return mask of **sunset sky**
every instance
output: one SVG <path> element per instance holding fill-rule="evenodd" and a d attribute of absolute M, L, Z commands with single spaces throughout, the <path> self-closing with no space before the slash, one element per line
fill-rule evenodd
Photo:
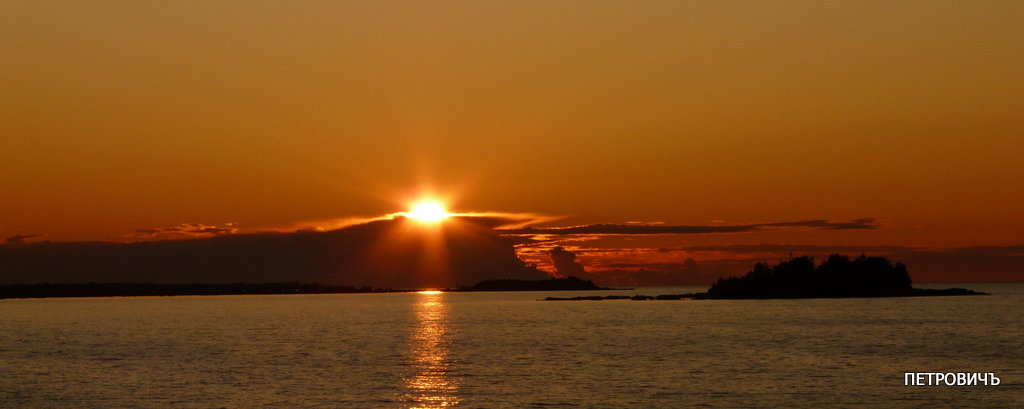
<path fill-rule="evenodd" d="M 530 213 L 544 226 L 641 223 L 695 226 L 732 226 L 820 220 L 862 223 L 864 228 L 776 227 L 731 233 L 591 236 L 558 243 L 597 267 L 602 248 L 634 263 L 704 262 L 694 247 L 770 244 L 822 248 L 881 246 L 922 249 L 1024 246 L 1024 2 L 909 1 L 893 2 L 809 1 L 526 1 L 433 2 L 411 1 L 87 1 L 0 1 L 0 239 L 131 241 L 140 231 L 190 223 L 242 231 L 282 230 L 337 225 L 403 211 L 417 198 L 439 198 L 456 212 Z M 1007 251 L 1004 257 L 1024 259 L 1020 250 Z"/>

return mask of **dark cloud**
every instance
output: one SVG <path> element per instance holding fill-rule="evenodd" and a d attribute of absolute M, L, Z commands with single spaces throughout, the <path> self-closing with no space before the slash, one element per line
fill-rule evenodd
<path fill-rule="evenodd" d="M 576 254 L 561 247 L 556 247 L 551 249 L 548 253 L 555 270 L 557 276 L 562 277 L 573 276 L 581 278 L 587 275 L 583 266 L 576 261 Z"/>
<path fill-rule="evenodd" d="M 737 225 L 671 225 L 649 224 L 596 224 L 562 227 L 525 227 L 495 230 L 502 234 L 515 235 L 645 235 L 668 234 L 696 234 L 748 232 L 773 228 L 803 228 L 832 230 L 847 229 L 873 229 L 878 227 L 874 219 L 867 218 L 855 220 L 835 222 L 824 220 L 815 220 Z"/>
<path fill-rule="evenodd" d="M 822 219 L 814 220 L 792 221 L 752 224 L 752 226 L 759 228 L 808 228 L 826 230 L 847 230 L 870 229 L 878 229 L 878 225 L 872 216 L 843 221 L 831 221 Z"/>
<path fill-rule="evenodd" d="M 187 223 L 174 226 L 147 229 L 139 229 L 135 231 L 136 235 L 140 238 L 157 239 L 184 238 L 205 237 L 229 234 L 238 234 L 238 229 L 234 223 L 227 223 L 223 226 L 209 225 L 194 223 Z"/>
<path fill-rule="evenodd" d="M 629 286 L 650 285 L 706 285 L 720 276 L 744 274 L 756 261 L 777 261 L 793 255 L 824 257 L 831 253 L 880 255 L 905 263 L 915 281 L 1024 281 L 1024 246 L 971 247 L 943 249 L 890 246 L 849 246 L 773 244 L 697 246 L 662 248 L 581 248 L 577 245 L 613 235 L 738 233 L 780 229 L 845 230 L 879 228 L 874 218 L 843 221 L 813 220 L 737 225 L 679 226 L 656 224 L 599 224 L 563 227 L 525 227 L 521 225 L 542 219 L 531 214 L 457 214 L 434 239 L 434 244 L 411 229 L 423 227 L 403 217 L 375 220 L 326 231 L 241 233 L 234 224 L 208 225 L 194 223 L 136 231 L 141 241 L 130 243 L 92 242 L 33 242 L 39 235 L 15 235 L 0 245 L 0 283 L 113 281 L 186 282 L 234 282 L 315 281 L 331 284 L 389 287 L 446 287 L 494 278 L 544 278 L 546 274 L 526 264 L 536 263 L 562 276 L 573 275 L 607 285 Z"/>
<path fill-rule="evenodd" d="M 458 213 L 451 217 L 458 219 L 472 219 L 474 224 L 496 228 L 517 228 L 525 226 L 559 219 L 558 217 L 548 216 L 531 213 L 514 213 L 489 212 L 485 213 Z"/>
<path fill-rule="evenodd" d="M 5 243 L 13 244 L 16 243 L 24 243 L 32 239 L 42 237 L 42 235 L 34 234 L 18 234 L 5 239 Z"/>
<path fill-rule="evenodd" d="M 935 248 L 891 246 L 794 245 L 780 244 L 761 244 L 757 245 L 732 245 L 692 246 L 654 249 L 616 248 L 574 249 L 575 253 L 583 257 L 591 278 L 604 285 L 644 285 L 709 284 L 720 276 L 744 275 L 756 262 L 776 262 L 792 256 L 809 256 L 821 260 L 831 254 L 883 256 L 905 264 L 915 282 L 1002 281 L 1024 281 L 1024 245 L 948 248 Z M 673 264 L 656 261 L 668 257 L 691 257 L 701 265 L 700 271 L 684 279 L 664 273 L 673 271 Z M 628 254 L 629 261 L 623 261 L 621 254 Z"/>
<path fill-rule="evenodd" d="M 784 253 L 788 252 L 803 253 L 819 253 L 826 252 L 843 251 L 847 252 L 852 251 L 878 253 L 886 253 L 911 249 L 910 247 L 894 246 L 851 246 L 829 245 L 800 245 L 778 244 L 759 244 L 755 245 L 725 245 L 691 246 L 658 249 L 662 251 L 721 252 L 727 252 L 744 254 L 759 253 Z"/>
<path fill-rule="evenodd" d="M 151 230 L 205 234 L 210 237 L 170 240 L 157 240 L 126 243 L 102 242 L 51 242 L 0 244 L 0 283 L 79 282 L 118 282 L 203 283 L 313 281 L 329 284 L 401 288 L 422 287 L 449 287 L 458 284 L 470 285 L 485 279 L 505 278 L 534 279 L 548 277 L 545 273 L 529 267 L 516 256 L 512 243 L 494 233 L 488 225 L 475 224 L 472 219 L 464 219 L 427 233 L 421 224 L 402 218 L 371 222 L 323 232 L 224 234 L 231 228 L 197 225 L 187 225 L 176 228 Z"/>

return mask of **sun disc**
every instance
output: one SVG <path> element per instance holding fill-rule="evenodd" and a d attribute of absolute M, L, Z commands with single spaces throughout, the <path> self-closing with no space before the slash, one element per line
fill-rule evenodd
<path fill-rule="evenodd" d="M 440 221 L 450 216 L 449 214 L 441 203 L 434 201 L 425 201 L 415 204 L 411 211 L 406 214 L 409 217 L 426 222 L 435 222 Z"/>

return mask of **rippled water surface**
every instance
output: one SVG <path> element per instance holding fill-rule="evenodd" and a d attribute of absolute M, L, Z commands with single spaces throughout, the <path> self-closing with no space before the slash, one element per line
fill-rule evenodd
<path fill-rule="evenodd" d="M 330 408 L 559 407 L 1024 407 L 1024 284 L 963 284 L 969 288 L 995 293 L 985 297 L 951 297 L 734 301 L 645 301 L 537 302 L 540 297 L 581 293 L 481 293 L 167 297 L 19 300 L 0 300 L 0 407 L 11 408 L 193 408 L 306 407 Z M 903 372 L 994 372 L 1003 380 L 1000 386 L 904 387 Z M 702 289 L 661 288 L 619 292 L 649 294 L 689 292 Z"/>

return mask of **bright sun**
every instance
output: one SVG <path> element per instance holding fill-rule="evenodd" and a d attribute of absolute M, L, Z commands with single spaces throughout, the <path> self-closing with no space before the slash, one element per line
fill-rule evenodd
<path fill-rule="evenodd" d="M 440 221 L 450 216 L 449 214 L 441 203 L 434 201 L 425 201 L 415 204 L 410 212 L 406 213 L 407 216 L 425 222 L 435 222 Z"/>

